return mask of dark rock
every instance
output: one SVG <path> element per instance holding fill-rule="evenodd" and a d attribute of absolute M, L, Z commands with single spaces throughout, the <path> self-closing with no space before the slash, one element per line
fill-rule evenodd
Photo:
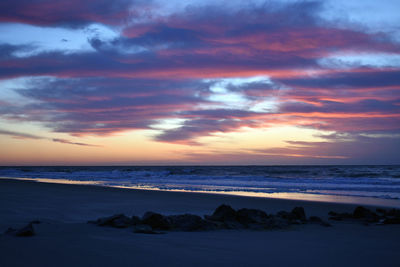
<path fill-rule="evenodd" d="M 398 209 L 391 209 L 389 210 L 388 210 L 386 214 L 387 216 L 391 216 L 395 217 L 400 218 L 400 210 Z"/>
<path fill-rule="evenodd" d="M 133 231 L 134 233 L 149 234 L 162 234 L 162 232 L 158 232 L 153 230 L 151 226 L 144 224 L 138 224 L 134 226 Z"/>
<path fill-rule="evenodd" d="M 400 224 L 400 217 L 389 217 L 384 219 L 383 220 L 383 224 Z"/>
<path fill-rule="evenodd" d="M 294 217 L 294 218 L 298 220 L 305 221 L 306 219 L 306 217 L 305 212 L 303 207 L 295 207 L 291 212 L 291 213 Z"/>
<path fill-rule="evenodd" d="M 264 211 L 256 209 L 248 209 L 244 208 L 237 211 L 237 219 L 240 223 L 245 225 L 254 224 L 260 224 L 264 223 L 268 220 L 269 216 Z"/>
<path fill-rule="evenodd" d="M 21 237 L 25 237 L 34 236 L 35 234 L 35 233 L 32 222 L 31 224 L 30 222 L 28 225 L 18 230 L 13 234 L 16 236 Z"/>
<path fill-rule="evenodd" d="M 353 215 L 349 213 L 342 213 L 332 212 L 333 211 L 329 212 L 329 215 L 332 215 L 328 218 L 331 220 L 340 221 L 344 220 L 353 219 Z"/>
<path fill-rule="evenodd" d="M 314 223 L 327 227 L 331 227 L 332 225 L 327 222 L 323 221 L 320 217 L 315 216 L 311 216 L 309 219 L 309 222 Z"/>
<path fill-rule="evenodd" d="M 367 222 L 377 222 L 379 221 L 379 217 L 377 214 L 366 208 L 361 206 L 357 206 L 353 212 L 353 218 L 358 219 L 363 219 Z"/>
<path fill-rule="evenodd" d="M 318 223 L 322 221 L 323 220 L 319 217 L 315 216 L 311 216 L 309 219 L 310 222 L 313 222 Z"/>
<path fill-rule="evenodd" d="M 292 216 L 289 212 L 285 211 L 279 211 L 276 216 L 284 219 L 290 219 Z"/>
<path fill-rule="evenodd" d="M 128 227 L 132 225 L 132 220 L 123 214 L 118 214 L 116 215 L 112 215 L 114 216 L 100 218 L 95 221 L 90 221 L 87 223 L 93 223 L 99 226 L 106 226 L 118 228 L 124 228 Z"/>
<path fill-rule="evenodd" d="M 132 225 L 137 225 L 142 223 L 141 219 L 140 218 L 140 217 L 134 215 L 131 217 L 131 221 Z"/>
<path fill-rule="evenodd" d="M 200 216 L 189 214 L 185 214 L 181 215 L 172 215 L 167 217 L 168 220 L 173 230 L 188 231 L 214 230 L 218 227 L 213 223 L 209 221 L 203 220 Z"/>
<path fill-rule="evenodd" d="M 361 206 L 357 206 L 353 212 L 353 217 L 358 219 L 359 218 L 364 218 L 368 216 L 371 211 Z"/>
<path fill-rule="evenodd" d="M 207 214 L 205 217 L 207 220 L 224 222 L 227 221 L 235 221 L 236 219 L 236 212 L 233 208 L 228 205 L 224 205 L 224 204 L 217 208 L 211 216 L 207 216 Z"/>
<path fill-rule="evenodd" d="M 231 220 L 227 220 L 223 222 L 222 227 L 224 229 L 230 229 L 237 230 L 246 228 L 246 226 L 237 221 Z"/>
<path fill-rule="evenodd" d="M 145 224 L 150 225 L 153 229 L 160 230 L 170 230 L 171 228 L 171 226 L 167 218 L 164 216 L 158 213 L 150 212 L 146 212 L 143 217 L 142 219 L 142 223 Z"/>
<path fill-rule="evenodd" d="M 300 224 L 306 221 L 305 212 L 304 214 L 304 209 L 300 207 L 296 207 L 290 212 L 284 211 L 280 211 L 277 213 L 277 217 L 278 217 L 281 219 L 287 220 L 289 224 Z"/>
<path fill-rule="evenodd" d="M 281 212 L 281 216 L 270 216 L 270 217 L 266 222 L 262 224 L 263 229 L 267 230 L 271 230 L 280 229 L 286 228 L 290 226 L 290 221 L 284 218 L 283 217 L 286 215 Z M 290 213 L 285 212 L 288 214 Z M 282 216 L 283 214 L 284 216 Z"/>
<path fill-rule="evenodd" d="M 18 229 L 15 229 L 11 227 L 10 227 L 3 233 L 9 235 L 14 235 L 17 230 Z"/>
<path fill-rule="evenodd" d="M 377 208 L 376 211 L 376 213 L 378 213 L 384 216 L 386 215 L 386 210 L 381 208 Z"/>

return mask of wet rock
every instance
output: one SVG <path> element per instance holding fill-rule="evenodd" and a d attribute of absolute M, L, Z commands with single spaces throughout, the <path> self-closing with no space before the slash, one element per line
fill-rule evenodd
<path fill-rule="evenodd" d="M 362 219 L 366 222 L 377 222 L 379 221 L 379 217 L 377 214 L 366 208 L 361 206 L 357 206 L 353 212 L 353 218 L 356 219 Z"/>
<path fill-rule="evenodd" d="M 300 224 L 305 222 L 306 220 L 306 218 L 304 210 L 302 207 L 296 207 L 290 212 L 284 211 L 280 211 L 277 213 L 277 217 L 278 217 L 281 219 L 287 220 L 290 224 Z"/>
<path fill-rule="evenodd" d="M 359 206 L 355 208 L 353 212 L 353 217 L 357 219 L 361 218 L 365 218 L 370 216 L 372 212 L 369 210 L 361 206 Z"/>
<path fill-rule="evenodd" d="M 10 227 L 4 232 L 4 234 L 9 235 L 14 235 L 17 230 L 17 229 Z"/>
<path fill-rule="evenodd" d="M 295 207 L 291 212 L 292 216 L 297 220 L 306 221 L 306 215 L 303 207 Z"/>
<path fill-rule="evenodd" d="M 131 218 L 131 224 L 133 225 L 137 225 L 142 223 L 140 217 L 133 215 Z"/>
<path fill-rule="evenodd" d="M 329 227 L 333 226 L 327 222 L 323 221 L 320 217 L 315 216 L 311 216 L 309 219 L 309 222 L 312 223 L 318 224 L 322 226 Z"/>
<path fill-rule="evenodd" d="M 233 220 L 226 220 L 228 221 L 224 221 L 222 225 L 222 229 L 230 229 L 237 230 L 246 228 L 246 226 L 237 221 Z"/>
<path fill-rule="evenodd" d="M 289 212 L 285 211 L 279 211 L 276 215 L 276 216 L 284 219 L 288 219 L 291 218 L 291 214 Z"/>
<path fill-rule="evenodd" d="M 400 218 L 400 210 L 398 209 L 391 209 L 386 211 L 386 216 L 390 216 L 398 218 Z"/>
<path fill-rule="evenodd" d="M 34 228 L 32 223 L 30 223 L 24 227 L 20 229 L 15 231 L 14 235 L 20 237 L 25 237 L 34 236 L 35 234 Z"/>
<path fill-rule="evenodd" d="M 217 228 L 217 226 L 213 223 L 209 221 L 204 220 L 199 216 L 191 214 L 185 214 L 181 215 L 172 215 L 167 217 L 168 220 L 173 230 L 186 231 L 194 231 L 209 230 L 213 230 Z"/>
<path fill-rule="evenodd" d="M 235 221 L 236 219 L 236 212 L 233 208 L 228 205 L 224 205 L 224 204 L 217 208 L 211 216 L 207 216 L 207 214 L 205 217 L 207 220 L 224 222 L 229 221 Z"/>
<path fill-rule="evenodd" d="M 145 224 L 150 225 L 153 229 L 160 230 L 170 230 L 171 228 L 171 226 L 167 218 L 167 217 L 164 216 L 158 213 L 150 212 L 146 212 L 143 217 L 142 219 L 142 223 Z"/>
<path fill-rule="evenodd" d="M 330 215 L 329 219 L 331 220 L 340 221 L 349 219 L 353 219 L 353 215 L 349 213 L 339 213 L 332 211 L 331 210 L 328 214 Z"/>
<path fill-rule="evenodd" d="M 153 230 L 151 226 L 144 224 L 138 224 L 134 226 L 133 231 L 134 233 L 149 234 L 162 234 L 162 232 L 158 232 Z"/>
<path fill-rule="evenodd" d="M 386 216 L 386 210 L 381 208 L 377 208 L 376 210 L 376 214 L 377 213 L 382 216 Z"/>
<path fill-rule="evenodd" d="M 263 229 L 267 230 L 271 230 L 282 229 L 289 227 L 291 224 L 289 220 L 282 217 L 286 216 L 286 213 L 289 214 L 287 211 L 284 215 L 281 211 L 281 216 L 270 216 L 270 217 L 266 222 L 262 224 Z M 283 215 L 285 216 L 282 216 Z"/>
<path fill-rule="evenodd" d="M 250 209 L 244 208 L 237 211 L 237 215 L 236 217 L 238 222 L 245 225 L 254 224 L 262 224 L 266 222 L 268 220 L 269 216 L 264 211 L 256 209 Z"/>
<path fill-rule="evenodd" d="M 383 222 L 381 223 L 386 224 L 400 224 L 400 218 L 398 217 L 390 217 L 383 219 Z"/>
<path fill-rule="evenodd" d="M 87 223 L 92 223 L 97 225 L 100 226 L 106 226 L 118 228 L 126 228 L 132 225 L 132 220 L 123 214 L 115 214 L 117 215 L 112 215 L 114 216 L 100 218 L 95 221 L 90 221 Z"/>

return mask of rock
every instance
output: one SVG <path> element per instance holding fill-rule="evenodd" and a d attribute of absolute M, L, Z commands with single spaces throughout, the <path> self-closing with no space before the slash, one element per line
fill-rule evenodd
<path fill-rule="evenodd" d="M 21 237 L 25 237 L 34 236 L 35 234 L 35 233 L 32 222 L 31 224 L 30 222 L 28 225 L 18 230 L 13 234 L 16 236 Z"/>
<path fill-rule="evenodd" d="M 400 218 L 393 217 L 391 218 L 387 218 L 383 220 L 383 224 L 400 224 Z"/>
<path fill-rule="evenodd" d="M 349 213 L 339 213 L 331 211 L 332 212 L 329 212 L 330 217 L 329 218 L 330 220 L 341 221 L 345 219 L 353 219 L 353 215 Z"/>
<path fill-rule="evenodd" d="M 306 217 L 305 212 L 303 207 L 295 207 L 291 212 L 291 213 L 294 217 L 295 219 L 303 221 L 306 221 Z"/>
<path fill-rule="evenodd" d="M 386 214 L 387 216 L 391 216 L 395 217 L 400 218 L 400 210 L 398 209 L 391 209 L 387 211 Z"/>
<path fill-rule="evenodd" d="M 254 224 L 260 224 L 264 223 L 268 220 L 269 216 L 264 211 L 256 209 L 248 209 L 244 208 L 237 211 L 237 219 L 240 223 L 245 225 Z"/>
<path fill-rule="evenodd" d="M 191 214 L 185 214 L 181 215 L 172 215 L 167 217 L 168 220 L 173 230 L 188 231 L 214 230 L 218 227 L 213 223 L 209 221 L 204 220 L 199 216 Z"/>
<path fill-rule="evenodd" d="M 331 227 L 332 225 L 327 222 L 323 221 L 320 217 L 315 216 L 311 216 L 309 219 L 309 222 L 314 223 L 327 227 Z"/>
<path fill-rule="evenodd" d="M 377 208 L 376 211 L 376 213 L 378 213 L 384 216 L 386 216 L 386 210 L 381 208 Z"/>
<path fill-rule="evenodd" d="M 164 216 L 158 213 L 150 212 L 146 212 L 143 217 L 142 219 L 142 223 L 145 224 L 150 225 L 153 229 L 160 230 L 170 230 L 171 228 L 171 226 L 167 218 Z"/>
<path fill-rule="evenodd" d="M 363 218 L 367 216 L 370 212 L 369 210 L 361 206 L 357 206 L 353 212 L 353 217 L 358 219 L 359 218 Z"/>
<path fill-rule="evenodd" d="M 280 229 L 286 228 L 290 226 L 290 222 L 289 220 L 277 215 L 278 216 L 270 216 L 270 217 L 266 222 L 262 224 L 263 229 L 267 230 L 271 230 Z M 290 213 L 285 212 L 288 214 Z M 282 216 L 282 211 L 281 214 Z"/>
<path fill-rule="evenodd" d="M 134 215 L 131 217 L 131 221 L 132 225 L 134 225 L 141 224 L 141 220 L 140 217 Z"/>
<path fill-rule="evenodd" d="M 290 212 L 284 211 L 280 211 L 277 213 L 277 217 L 278 217 L 281 219 L 287 220 L 290 224 L 300 224 L 306 221 L 306 218 L 304 210 L 302 207 L 296 207 Z"/>
<path fill-rule="evenodd" d="M 333 216 L 338 216 L 338 213 L 333 211 L 329 211 L 328 215 Z"/>
<path fill-rule="evenodd" d="M 212 221 L 218 221 L 222 222 L 229 221 L 235 221 L 236 219 L 236 212 L 233 208 L 228 205 L 224 205 L 224 204 L 217 208 L 211 216 L 207 216 L 206 214 L 205 218 Z"/>
<path fill-rule="evenodd" d="M 18 229 L 15 229 L 11 227 L 10 227 L 3 233 L 9 235 L 14 235 L 17 230 Z"/>
<path fill-rule="evenodd" d="M 353 218 L 358 219 L 363 219 L 367 222 L 378 222 L 379 220 L 379 216 L 375 213 L 366 208 L 365 208 L 361 206 L 357 206 L 353 212 Z"/>
<path fill-rule="evenodd" d="M 286 220 L 290 219 L 292 215 L 288 212 L 286 211 L 279 211 L 276 216 L 284 219 L 288 219 Z"/>
<path fill-rule="evenodd" d="M 108 226 L 118 228 L 126 228 L 132 225 L 132 220 L 123 214 L 115 214 L 117 215 L 112 215 L 114 216 L 100 218 L 95 221 L 90 221 L 87 223 L 93 223 L 99 226 Z"/>
<path fill-rule="evenodd" d="M 246 228 L 246 226 L 237 221 L 233 220 L 226 220 L 228 221 L 224 221 L 222 225 L 222 229 L 230 229 L 237 230 Z"/>
<path fill-rule="evenodd" d="M 138 224 L 134 226 L 133 231 L 134 233 L 151 234 L 162 234 L 162 232 L 159 232 L 153 231 L 152 227 L 148 225 L 144 224 Z"/>

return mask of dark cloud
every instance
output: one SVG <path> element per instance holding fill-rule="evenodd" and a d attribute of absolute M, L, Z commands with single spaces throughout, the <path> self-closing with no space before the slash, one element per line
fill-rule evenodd
<path fill-rule="evenodd" d="M 52 26 L 57 25 L 71 27 L 76 27 L 92 23 L 119 24 L 124 22 L 132 16 L 136 14 L 137 10 L 137 6 L 145 7 L 145 1 L 129 0 L 117 0 L 113 1 L 103 0 L 75 0 L 63 1 L 41 0 L 5 0 L 0 2 L 0 22 L 14 22 L 46 26 Z"/>
<path fill-rule="evenodd" d="M 61 77 L 151 77 L 155 78 L 164 77 L 191 78 L 233 76 L 247 76 L 252 73 L 285 76 L 290 76 L 302 69 L 321 68 L 317 60 L 335 52 L 352 50 L 389 52 L 400 51 L 400 46 L 387 39 L 360 31 L 327 26 L 315 15 L 320 3 L 301 2 L 293 4 L 280 4 L 275 3 L 255 6 L 248 6 L 244 9 L 231 11 L 219 6 L 186 9 L 185 12 L 165 17 L 155 18 L 144 23 L 136 23 L 124 29 L 124 35 L 108 41 L 102 40 L 97 37 L 88 40 L 96 52 L 65 54 L 61 52 L 43 53 L 39 55 L 0 62 L 1 69 L 0 78 L 5 78 L 29 75 L 51 75 Z M 96 2 L 100 9 L 108 5 Z"/>
<path fill-rule="evenodd" d="M 315 158 L 319 158 L 321 162 L 328 162 L 331 164 L 355 164 L 398 164 L 398 152 L 400 148 L 400 132 L 391 135 L 384 132 L 380 135 L 375 133 L 375 135 L 363 133 L 355 133 L 351 134 L 345 133 L 328 136 L 324 137 L 326 141 L 311 142 L 297 141 L 286 141 L 291 146 L 284 148 L 277 148 L 257 149 L 252 151 L 261 155 L 267 155 L 276 154 L 277 156 L 296 157 L 300 158 L 304 162 L 315 162 Z"/>
<path fill-rule="evenodd" d="M 192 140 L 197 137 L 210 135 L 213 133 L 217 133 L 228 132 L 233 131 L 245 125 L 251 127 L 251 121 L 244 122 L 239 120 L 229 119 L 194 119 L 186 121 L 182 126 L 176 129 L 168 130 L 164 131 L 161 135 L 156 136 L 156 140 L 160 141 L 169 142 L 187 142 L 187 140 Z M 196 142 L 190 141 L 189 144 L 197 144 Z"/>
<path fill-rule="evenodd" d="M 14 138 L 21 139 L 40 139 L 47 140 L 60 143 L 67 144 L 83 146 L 96 147 L 100 147 L 97 145 L 89 144 L 78 142 L 73 142 L 65 139 L 53 138 L 49 138 L 26 133 L 17 132 L 13 131 L 5 130 L 0 129 L 0 135 L 5 135 L 10 136 Z"/>
<path fill-rule="evenodd" d="M 35 135 L 24 133 L 17 132 L 5 130 L 0 129 L 0 134 L 3 135 L 8 135 L 16 138 L 23 139 L 43 139 L 43 137 L 40 137 Z"/>
<path fill-rule="evenodd" d="M 392 86 L 396 86 L 400 88 L 400 69 L 391 69 L 387 70 L 383 69 L 366 69 L 363 71 L 334 71 L 325 75 L 311 76 L 298 78 L 278 79 L 278 81 L 288 86 L 295 87 L 301 87 L 302 89 L 313 88 L 336 89 L 358 89 L 362 90 L 368 88 Z"/>
<path fill-rule="evenodd" d="M 400 98 L 386 101 L 382 101 L 374 99 L 367 99 L 348 103 L 320 100 L 317 104 L 313 104 L 301 102 L 291 102 L 283 103 L 280 107 L 280 112 L 285 113 L 306 113 L 321 112 L 329 114 L 337 114 L 344 113 L 348 114 L 355 113 L 372 113 L 376 112 L 388 114 L 400 114 Z"/>
<path fill-rule="evenodd" d="M 179 81 L 161 80 L 157 81 L 151 80 L 127 79 L 106 79 L 102 78 L 80 79 L 47 79 L 31 80 L 27 88 L 16 90 L 21 96 L 35 100 L 35 103 L 17 106 L 5 106 L 0 108 L 1 115 L 10 119 L 25 121 L 39 121 L 50 128 L 57 132 L 64 132 L 77 135 L 84 134 L 105 134 L 132 129 L 145 129 L 157 119 L 174 117 L 181 111 L 189 111 L 197 105 L 207 101 L 194 95 L 200 83 L 192 81 Z"/>

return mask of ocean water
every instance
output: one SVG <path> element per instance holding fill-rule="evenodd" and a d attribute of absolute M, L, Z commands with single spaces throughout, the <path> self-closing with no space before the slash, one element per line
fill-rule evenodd
<path fill-rule="evenodd" d="M 103 186 L 163 190 L 210 192 L 256 196 L 273 196 L 306 199 L 323 199 L 329 197 L 336 200 L 351 197 L 362 197 L 391 200 L 397 200 L 400 205 L 400 166 L 134 166 L 130 167 L 124 166 L 84 167 L 55 166 L 51 167 L 0 167 L 0 177 L 17 178 L 26 178 L 41 181 L 96 184 Z"/>

